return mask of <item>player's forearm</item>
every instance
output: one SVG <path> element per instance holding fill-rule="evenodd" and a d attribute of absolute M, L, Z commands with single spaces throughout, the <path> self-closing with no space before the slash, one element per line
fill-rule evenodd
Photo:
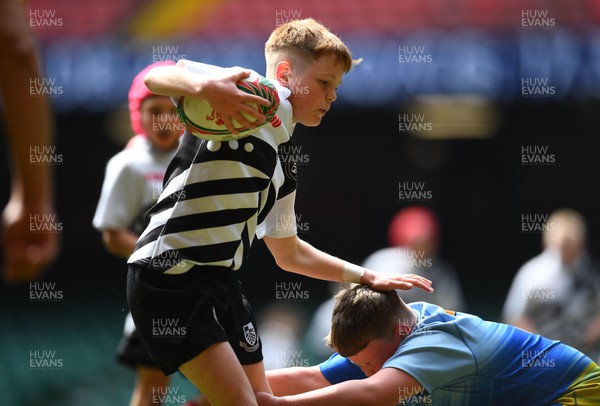
<path fill-rule="evenodd" d="M 295 258 L 288 263 L 288 271 L 305 275 L 312 278 L 342 282 L 342 272 L 345 262 L 341 259 L 319 250 L 308 243 L 299 239 L 298 246 L 299 251 Z"/>
<path fill-rule="evenodd" d="M 12 183 L 12 194 L 11 199 L 21 201 L 25 207 L 53 207 L 54 191 L 52 175 L 52 166 L 48 163 L 46 158 L 53 148 L 50 126 L 51 122 L 47 100 L 37 99 L 30 104 L 19 95 L 14 102 L 5 104 L 7 127 L 10 140 Z M 35 119 L 27 118 L 19 113 L 25 111 L 30 112 Z M 13 91 L 7 89 L 2 92 L 5 100 Z"/>
<path fill-rule="evenodd" d="M 12 200 L 21 200 L 25 206 L 36 207 L 51 205 L 53 197 L 52 168 L 48 163 L 37 159 L 32 162 L 32 154 L 47 153 L 53 146 L 51 110 L 47 96 L 31 93 L 30 82 L 35 79 L 41 80 L 42 73 L 38 63 L 35 44 L 29 28 L 21 17 L 22 13 L 6 9 L 13 7 L 19 8 L 23 6 L 15 2 L 6 2 L 0 6 L 2 26 L 0 30 L 0 46 L 3 56 L 0 66 L 0 89 L 4 103 L 7 130 L 12 158 L 12 173 L 13 191 Z M 4 18 L 11 19 L 4 22 Z"/>
<path fill-rule="evenodd" d="M 294 395 L 322 388 L 330 385 L 321 372 L 319 366 L 313 366 L 311 367 L 294 367 L 284 368 L 267 371 L 267 378 L 272 391 L 275 396 L 279 396 Z"/>
<path fill-rule="evenodd" d="M 308 243 L 296 237 L 292 237 L 289 244 L 281 246 L 280 242 L 285 242 L 287 239 L 276 240 L 276 250 L 271 249 L 272 245 L 268 243 L 269 247 L 274 254 L 276 261 L 281 268 L 289 272 L 300 274 L 313 278 L 341 282 L 342 280 L 342 272 L 345 261 L 317 249 Z"/>
<path fill-rule="evenodd" d="M 265 237 L 264 240 L 279 266 L 286 271 L 299 274 L 318 279 L 340 282 L 357 282 L 370 285 L 375 277 L 374 273 L 361 267 L 351 264 L 341 259 L 317 249 L 308 243 L 295 236 L 286 238 L 273 238 Z M 362 277 L 350 277 L 347 271 L 348 267 L 361 271 L 365 271 Z"/>
<path fill-rule="evenodd" d="M 300 406 L 308 405 L 313 406 L 345 406 L 362 405 L 360 406 L 370 405 L 385 406 L 387 403 L 382 403 L 382 399 L 378 399 L 377 390 L 365 380 L 360 381 L 348 381 L 317 390 L 296 395 L 288 396 L 277 399 L 275 403 L 261 402 L 259 397 L 259 405 L 266 405 L 275 404 L 279 405 Z"/>
<path fill-rule="evenodd" d="M 175 97 L 178 96 L 191 96 L 200 97 L 208 81 L 207 77 L 193 73 L 179 66 L 162 66 L 151 69 L 144 78 L 144 82 L 150 91 L 156 94 Z"/>
<path fill-rule="evenodd" d="M 113 229 L 105 229 L 102 234 L 103 242 L 107 251 L 116 256 L 127 258 L 131 255 L 135 247 L 138 237 L 137 235 L 132 233 L 127 230 Z"/>
<path fill-rule="evenodd" d="M 341 282 L 347 282 L 360 283 L 371 287 L 377 290 L 386 291 L 394 289 L 409 289 L 417 287 L 432 293 L 431 281 L 421 276 L 410 274 L 401 274 L 395 275 L 378 273 L 352 264 L 318 250 L 296 236 L 284 238 L 273 238 L 264 236 L 264 241 L 280 267 L 287 271 L 319 279 Z"/>
<path fill-rule="evenodd" d="M 151 69 L 144 78 L 144 83 L 152 93 L 155 93 L 160 95 L 173 97 L 184 96 L 191 96 L 203 99 L 207 99 L 207 95 L 214 87 L 214 77 L 209 74 L 200 74 L 192 72 L 186 69 L 179 63 L 174 66 L 161 66 Z"/>

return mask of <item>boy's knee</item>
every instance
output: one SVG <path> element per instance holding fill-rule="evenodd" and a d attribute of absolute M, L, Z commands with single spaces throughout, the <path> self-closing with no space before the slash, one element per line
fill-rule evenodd
<path fill-rule="evenodd" d="M 138 379 L 139 384 L 148 387 L 154 387 L 167 386 L 169 379 L 161 370 L 157 368 L 145 367 L 138 367 L 137 371 Z"/>

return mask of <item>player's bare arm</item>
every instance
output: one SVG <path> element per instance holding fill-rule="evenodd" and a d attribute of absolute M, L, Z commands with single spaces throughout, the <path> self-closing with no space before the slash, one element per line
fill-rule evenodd
<path fill-rule="evenodd" d="M 238 68 L 223 69 L 221 73 L 202 75 L 184 69 L 185 62 L 180 60 L 176 66 L 170 66 L 156 67 L 147 74 L 144 81 L 147 87 L 154 93 L 174 97 L 180 96 L 189 97 L 196 97 L 208 101 L 213 108 L 219 113 L 229 131 L 234 134 L 238 133 L 232 123 L 233 118 L 245 127 L 255 128 L 257 124 L 265 121 L 265 117 L 246 103 L 253 103 L 266 106 L 270 105 L 269 101 L 261 97 L 241 91 L 236 87 L 236 83 L 250 75 L 249 71 Z M 242 112 L 257 119 L 255 123 L 250 122 L 241 114 Z"/>
<path fill-rule="evenodd" d="M 2 56 L 0 63 L 0 99 L 4 101 L 3 106 L 9 148 L 10 148 L 12 187 L 9 201 L 1 213 L 0 225 L 4 259 L 1 270 L 5 282 L 16 284 L 38 280 L 48 267 L 58 256 L 60 243 L 59 234 L 50 232 L 31 233 L 30 216 L 34 214 L 55 216 L 54 199 L 53 173 L 51 165 L 31 165 L 30 160 L 30 150 L 31 146 L 48 147 L 53 144 L 52 115 L 49 99 L 42 94 L 32 98 L 29 92 L 30 80 L 42 76 L 34 35 L 31 31 L 21 2 L 0 0 L 0 49 Z"/>
<path fill-rule="evenodd" d="M 135 245 L 139 236 L 127 230 L 121 229 L 105 229 L 102 233 L 102 240 L 107 251 L 116 256 L 123 258 L 128 258 L 132 253 L 134 251 Z"/>
<path fill-rule="evenodd" d="M 275 396 L 282 396 L 293 395 L 311 391 L 329 386 L 331 385 L 321 372 L 320 367 L 317 365 L 309 367 L 293 367 L 276 369 L 267 371 L 267 378 Z"/>
<path fill-rule="evenodd" d="M 317 406 L 351 406 L 355 405 L 394 406 L 403 401 L 402 393 L 413 394 L 422 392 L 422 385 L 412 377 L 401 370 L 385 367 L 367 379 L 348 381 L 306 393 L 278 398 L 264 393 L 257 393 L 257 399 L 260 406 L 300 406 L 304 405 Z"/>
<path fill-rule="evenodd" d="M 277 238 L 264 237 L 265 242 L 276 262 L 282 269 L 314 278 L 339 282 L 344 282 L 343 272 L 347 262 L 341 259 L 321 251 L 296 236 Z M 433 291 L 430 280 L 420 276 L 412 274 L 398 275 L 384 274 L 364 269 L 364 273 L 360 278 L 360 283 L 367 285 L 377 290 L 384 290 L 401 289 L 405 290 L 417 287 L 429 292 Z"/>

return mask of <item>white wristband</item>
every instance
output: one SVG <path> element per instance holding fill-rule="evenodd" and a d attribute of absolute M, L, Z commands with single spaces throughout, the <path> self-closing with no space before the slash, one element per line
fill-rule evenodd
<path fill-rule="evenodd" d="M 346 262 L 345 261 L 342 273 L 342 277 L 344 282 L 355 283 L 360 284 L 361 277 L 363 276 L 366 270 L 359 266 Z"/>

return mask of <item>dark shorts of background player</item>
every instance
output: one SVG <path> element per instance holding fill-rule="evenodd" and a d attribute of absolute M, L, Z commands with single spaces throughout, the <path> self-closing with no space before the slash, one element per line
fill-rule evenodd
<path fill-rule="evenodd" d="M 224 268 L 195 266 L 186 273 L 178 275 L 168 275 L 132 264 L 129 268 L 127 283 L 127 299 L 134 322 L 141 338 L 157 366 L 167 375 L 177 371 L 180 365 L 193 358 L 212 345 L 221 342 L 229 342 L 238 359 L 242 365 L 250 365 L 262 361 L 262 345 L 256 329 L 255 317 L 249 304 L 241 292 L 241 284 L 232 270 Z"/>

